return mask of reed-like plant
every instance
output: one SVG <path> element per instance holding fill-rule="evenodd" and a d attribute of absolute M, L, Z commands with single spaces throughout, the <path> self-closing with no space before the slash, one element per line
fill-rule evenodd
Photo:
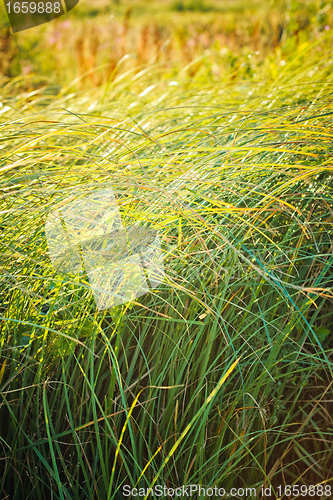
<path fill-rule="evenodd" d="M 137 74 L 131 72 L 92 92 L 74 94 L 67 90 L 55 97 L 45 88 L 24 94 L 15 92 L 15 80 L 3 88 L 0 111 L 1 273 L 0 299 L 1 341 L 0 388 L 0 497 L 6 499 L 123 499 L 125 486 L 147 488 L 162 484 L 170 488 L 192 483 L 221 488 L 252 487 L 258 492 L 247 498 L 261 498 L 261 488 L 271 486 L 276 499 L 279 484 L 331 485 L 332 475 L 332 337 L 332 56 L 319 44 L 300 49 L 293 61 L 283 67 L 275 79 L 257 84 L 242 81 L 213 83 L 208 66 L 190 80 L 186 70 L 171 78 L 152 66 Z M 79 196 L 106 187 L 113 188 L 124 224 L 149 225 L 160 233 L 166 274 L 162 286 L 135 301 L 104 311 L 97 311 L 86 274 L 58 274 L 53 268 L 48 255 L 44 226 L 48 215 Z M 325 488 L 322 498 L 331 498 Z"/>

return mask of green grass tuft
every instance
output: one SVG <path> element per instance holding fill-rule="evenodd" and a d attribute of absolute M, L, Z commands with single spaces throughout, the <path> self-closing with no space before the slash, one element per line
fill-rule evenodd
<path fill-rule="evenodd" d="M 47 86 L 26 94 L 18 91 L 12 79 L 2 90 L 1 102 L 8 109 L 0 115 L 1 271 L 0 294 L 1 344 L 0 389 L 0 497 L 14 499 L 121 499 L 123 485 L 137 486 L 197 484 L 224 488 L 273 486 L 276 497 L 278 484 L 331 484 L 332 452 L 331 402 L 332 398 L 332 223 L 333 219 L 332 164 L 332 58 L 326 39 L 300 49 L 275 77 L 258 83 L 211 79 L 209 60 L 190 79 L 188 69 L 171 76 L 154 66 L 124 74 L 105 86 L 81 93 L 65 89 L 55 95 Z M 112 187 L 125 225 L 147 223 L 160 234 L 167 278 L 159 288 L 135 301 L 106 311 L 97 311 L 85 274 L 56 274 L 48 257 L 44 226 L 48 214 L 85 192 Z"/>

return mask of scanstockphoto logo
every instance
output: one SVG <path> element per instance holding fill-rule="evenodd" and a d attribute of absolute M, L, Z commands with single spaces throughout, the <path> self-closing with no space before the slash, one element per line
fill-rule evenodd
<path fill-rule="evenodd" d="M 159 235 L 156 231 L 146 226 L 134 226 L 124 227 L 118 209 L 115 197 L 111 188 L 92 192 L 67 204 L 60 210 L 50 213 L 45 224 L 45 232 L 48 245 L 49 256 L 56 271 L 63 273 L 73 273 L 86 271 L 96 304 L 99 310 L 113 307 L 132 300 L 147 293 L 158 286 L 163 280 L 165 275 Z"/>
<path fill-rule="evenodd" d="M 51 21 L 63 15 L 73 9 L 79 2 L 79 0 L 40 0 L 36 1 L 26 0 L 4 0 L 5 6 L 13 34 Z"/>

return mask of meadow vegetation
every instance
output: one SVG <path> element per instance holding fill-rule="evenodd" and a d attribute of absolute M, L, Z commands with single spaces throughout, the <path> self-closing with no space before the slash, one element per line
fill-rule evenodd
<path fill-rule="evenodd" d="M 187 0 L 155 3 L 108 2 L 79 6 L 66 18 L 12 37 L 3 20 L 0 107 L 0 220 L 1 242 L 0 265 L 0 497 L 4 499 L 123 499 L 123 485 L 147 488 L 161 483 L 171 488 L 189 483 L 221 488 L 252 487 L 258 492 L 250 498 L 262 498 L 261 488 L 272 485 L 272 498 L 286 498 L 276 489 L 280 485 L 317 485 L 324 498 L 331 498 L 333 413 L 332 311 L 333 213 L 332 167 L 333 105 L 332 8 L 324 2 L 228 2 Z M 114 191 L 124 224 L 148 225 L 160 233 L 167 279 L 157 289 L 133 302 L 98 312 L 85 273 L 59 274 L 49 260 L 44 226 L 48 215 L 82 194 L 106 187 Z"/>
<path fill-rule="evenodd" d="M 216 82 L 230 74 L 260 82 L 268 71 L 278 71 L 281 61 L 288 61 L 302 44 L 315 42 L 322 33 L 333 27 L 333 9 L 324 1 L 273 0 L 266 2 L 255 0 L 226 0 L 197 0 L 179 1 L 161 0 L 153 2 L 123 0 L 116 2 L 101 0 L 91 2 L 80 0 L 80 7 L 51 23 L 11 36 L 4 7 L 0 4 L 0 74 L 7 77 L 36 76 L 59 86 L 75 82 L 77 88 L 96 86 L 112 80 L 127 68 L 140 68 L 149 64 L 158 64 L 166 73 L 174 74 L 186 65 L 197 61 L 192 70 L 193 72 L 208 56 L 213 63 L 210 70 Z"/>

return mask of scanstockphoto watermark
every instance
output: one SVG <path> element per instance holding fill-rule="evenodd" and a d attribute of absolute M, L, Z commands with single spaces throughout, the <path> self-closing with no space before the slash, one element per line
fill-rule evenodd
<path fill-rule="evenodd" d="M 217 498 L 244 498 L 252 499 L 257 498 L 259 493 L 265 498 L 276 497 L 276 492 L 279 498 L 283 496 L 290 497 L 331 497 L 332 491 L 332 486 L 327 484 L 311 485 L 301 485 L 297 484 L 291 485 L 280 485 L 275 488 L 275 492 L 271 485 L 267 487 L 263 486 L 258 490 L 253 487 L 247 487 L 231 488 L 229 492 L 222 487 L 208 487 L 196 484 L 192 484 L 175 488 L 171 488 L 164 485 L 159 485 L 149 488 L 134 488 L 128 485 L 124 485 L 122 491 L 124 497 L 139 498 L 178 498 Z"/>
<path fill-rule="evenodd" d="M 13 34 L 51 21 L 65 14 L 74 8 L 79 2 L 79 0 L 38 0 L 34 1 L 30 0 L 4 0 L 4 3 Z"/>
<path fill-rule="evenodd" d="M 212 498 L 235 497 L 252 498 L 256 498 L 256 488 L 233 488 L 228 492 L 222 487 L 206 487 L 202 485 L 193 484 L 191 485 L 185 485 L 175 488 L 171 488 L 164 485 L 157 485 L 151 488 L 134 488 L 128 485 L 123 486 L 122 492 L 125 497 L 152 498 L 156 497 L 169 498 L 189 498 L 193 497 Z"/>
<path fill-rule="evenodd" d="M 89 282 L 98 310 L 110 308 L 135 299 L 158 287 L 165 278 L 163 259 L 159 235 L 154 229 L 142 225 L 138 226 L 132 225 L 125 227 L 122 221 L 115 197 L 112 188 L 94 191 L 63 205 L 63 207 L 50 213 L 45 224 L 45 233 L 48 245 L 48 252 L 54 268 L 60 273 L 87 273 Z"/>

